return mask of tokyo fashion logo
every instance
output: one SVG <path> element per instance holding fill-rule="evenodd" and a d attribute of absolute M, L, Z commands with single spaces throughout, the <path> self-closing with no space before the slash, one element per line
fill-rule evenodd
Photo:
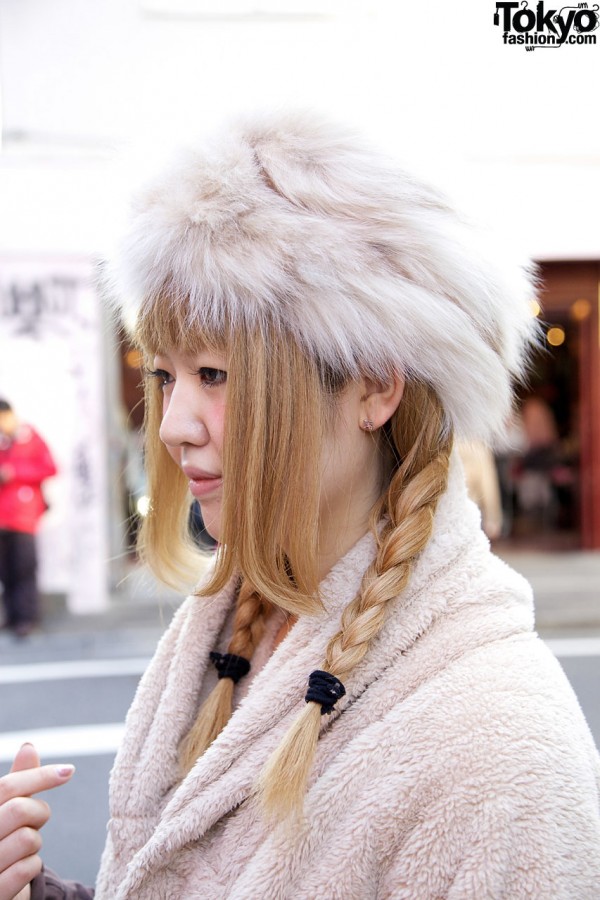
<path fill-rule="evenodd" d="M 494 25 L 502 28 L 504 44 L 517 44 L 524 45 L 527 51 L 542 48 L 556 48 L 566 44 L 596 44 L 597 35 L 592 34 L 600 24 L 600 6 L 596 2 L 590 9 L 585 1 L 571 6 L 564 6 L 559 9 L 545 9 L 543 0 L 539 0 L 535 9 L 530 9 L 527 0 L 520 2 L 496 2 L 496 10 L 494 14 Z"/>

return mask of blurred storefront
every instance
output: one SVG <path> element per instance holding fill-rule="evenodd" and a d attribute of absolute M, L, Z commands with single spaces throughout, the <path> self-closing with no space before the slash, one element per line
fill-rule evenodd
<path fill-rule="evenodd" d="M 57 462 L 58 474 L 43 486 L 49 506 L 40 530 L 40 586 L 45 593 L 66 595 L 68 608 L 74 612 L 97 612 L 107 607 L 109 586 L 110 480 L 107 473 L 112 470 L 107 435 L 110 359 L 110 335 L 95 284 L 95 261 L 92 257 L 22 253 L 0 254 L 0 395 L 10 401 L 20 417 L 41 431 Z"/>
<path fill-rule="evenodd" d="M 511 444 L 513 449 L 497 458 L 504 509 L 503 541 L 512 547 L 553 551 L 600 548 L 600 266 L 595 262 L 565 262 L 541 263 L 542 287 L 539 310 L 535 309 L 542 324 L 544 343 L 535 357 L 526 388 L 521 390 L 518 414 L 512 424 Z"/>

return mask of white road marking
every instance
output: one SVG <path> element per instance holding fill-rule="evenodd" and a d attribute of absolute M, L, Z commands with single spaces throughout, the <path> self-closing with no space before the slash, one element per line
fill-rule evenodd
<path fill-rule="evenodd" d="M 10 762 L 21 745 L 26 742 L 32 742 L 40 754 L 43 764 L 49 760 L 59 760 L 66 763 L 75 757 L 114 754 L 120 745 L 124 731 L 124 723 L 103 724 L 49 728 L 0 733 L 0 763 Z"/>
<path fill-rule="evenodd" d="M 578 594 L 588 594 L 595 599 L 600 598 L 597 587 L 597 573 L 590 574 L 584 573 L 578 576 L 575 572 L 564 575 L 557 574 L 543 575 L 533 575 L 525 576 L 530 582 L 534 590 L 534 594 L 549 595 L 561 593 L 567 596 Z"/>
<path fill-rule="evenodd" d="M 43 663 L 8 665 L 0 666 L 0 684 L 12 684 L 53 680 L 64 680 L 84 678 L 113 677 L 128 675 L 141 675 L 147 667 L 150 660 L 146 658 L 124 658 L 122 659 L 110 659 L 63 661 Z"/>
<path fill-rule="evenodd" d="M 108 659 L 61 661 L 43 663 L 0 665 L 0 684 L 32 683 L 45 681 L 111 677 L 143 674 L 150 663 L 150 658 L 118 658 Z M 600 637 L 559 638 L 548 639 L 544 641 L 557 657 L 584 657 L 600 655 Z"/>
<path fill-rule="evenodd" d="M 600 637 L 582 637 L 580 638 L 564 638 L 548 639 L 544 641 L 547 645 L 557 657 L 589 657 L 600 656 Z"/>
<path fill-rule="evenodd" d="M 102 724 L 55 727 L 0 733 L 0 763 L 10 762 L 23 742 L 30 741 L 35 745 L 43 760 L 60 760 L 66 762 L 76 757 L 115 754 L 124 734 L 124 723 L 107 723 Z M 0 684 L 13 684 L 85 678 L 111 677 L 142 674 L 148 666 L 149 658 L 130 658 L 110 660 L 86 660 L 0 666 Z M 545 643 L 557 657 L 591 657 L 600 656 L 600 637 L 546 639 Z"/>

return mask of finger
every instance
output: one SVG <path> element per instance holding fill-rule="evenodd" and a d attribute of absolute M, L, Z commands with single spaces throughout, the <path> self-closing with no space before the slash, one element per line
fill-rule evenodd
<path fill-rule="evenodd" d="M 25 797 L 63 785 L 71 778 L 75 770 L 75 766 L 68 764 L 60 764 L 58 765 L 49 765 L 13 772 L 0 778 L 0 806 L 9 800 L 19 796 Z"/>
<path fill-rule="evenodd" d="M 31 884 L 28 883 L 12 900 L 31 900 Z"/>
<path fill-rule="evenodd" d="M 36 854 L 20 860 L 5 871 L 0 873 L 0 900 L 13 900 L 19 893 L 24 888 L 42 871 L 42 861 L 39 855 Z"/>
<path fill-rule="evenodd" d="M 27 797 L 17 797 L 8 801 L 0 807 L 0 841 L 23 826 L 39 829 L 43 827 L 51 816 L 50 806 L 44 801 Z"/>
<path fill-rule="evenodd" d="M 32 743 L 24 743 L 20 748 L 16 755 L 10 771 L 15 772 L 39 767 L 41 763 L 39 755 Z"/>
<path fill-rule="evenodd" d="M 37 829 L 25 827 L 19 829 L 4 839 L 0 841 L 0 872 L 4 872 L 20 860 L 39 853 L 42 845 L 42 839 Z"/>

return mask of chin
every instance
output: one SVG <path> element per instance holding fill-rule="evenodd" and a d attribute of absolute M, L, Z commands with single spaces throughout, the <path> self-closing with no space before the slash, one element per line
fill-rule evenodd
<path fill-rule="evenodd" d="M 212 510 L 209 508 L 209 504 L 200 504 L 201 512 L 204 525 L 206 531 L 214 541 L 220 542 L 221 538 L 221 510 Z"/>

